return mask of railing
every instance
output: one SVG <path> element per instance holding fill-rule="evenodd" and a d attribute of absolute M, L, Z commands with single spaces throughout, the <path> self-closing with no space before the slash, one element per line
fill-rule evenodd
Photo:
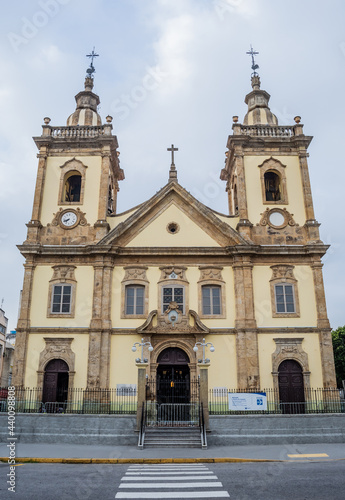
<path fill-rule="evenodd" d="M 76 138 L 91 138 L 98 137 L 106 135 L 110 135 L 109 126 L 76 126 L 49 127 L 44 129 L 44 136 L 50 136 L 57 139 Z"/>
<path fill-rule="evenodd" d="M 209 390 L 209 411 L 210 415 L 262 414 L 300 414 L 323 413 L 345 413 L 345 401 L 341 397 L 341 392 L 337 389 L 304 389 L 304 397 L 299 398 L 301 401 L 284 401 L 280 398 L 279 391 L 274 389 L 255 390 L 218 388 Z M 267 401 L 267 410 L 229 410 L 229 393 L 255 393 L 261 392 L 266 393 Z"/>
<path fill-rule="evenodd" d="M 284 126 L 250 125 L 240 125 L 240 134 L 245 135 L 265 137 L 289 137 L 294 136 L 294 126 Z"/>
<path fill-rule="evenodd" d="M 146 427 L 199 427 L 199 403 L 159 403 L 152 401 L 146 401 Z"/>
<path fill-rule="evenodd" d="M 206 449 L 207 447 L 207 443 L 206 430 L 204 416 L 203 403 L 201 403 L 199 409 L 200 424 L 201 444 L 203 449 Z"/>
<path fill-rule="evenodd" d="M 139 434 L 138 447 L 142 450 L 144 446 L 145 432 L 146 418 L 145 403 L 143 403 L 142 408 L 141 414 L 141 418 Z"/>
<path fill-rule="evenodd" d="M 58 413 L 103 414 L 135 414 L 137 409 L 137 392 L 126 388 L 116 389 L 81 389 L 75 388 L 67 390 L 59 397 L 60 401 L 43 401 L 41 388 L 15 388 L 16 407 L 16 412 L 31 413 Z M 7 388 L 0 388 L 0 412 L 7 412 Z"/>

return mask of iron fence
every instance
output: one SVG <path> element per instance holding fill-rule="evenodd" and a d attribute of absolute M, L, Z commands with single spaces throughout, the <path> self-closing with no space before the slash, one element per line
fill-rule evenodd
<path fill-rule="evenodd" d="M 135 414 L 137 410 L 137 391 L 134 389 L 123 388 L 101 389 L 81 389 L 75 388 L 67 390 L 62 401 L 42 401 L 42 388 L 31 388 L 15 387 L 15 404 L 16 412 L 21 413 L 54 413 L 99 414 Z M 0 412 L 7 412 L 7 388 L 0 388 Z"/>
<path fill-rule="evenodd" d="M 250 414 L 300 414 L 323 413 L 345 413 L 345 403 L 342 392 L 337 389 L 304 389 L 304 401 L 282 401 L 279 394 L 279 390 L 273 389 L 254 390 L 242 389 L 230 389 L 224 387 L 209 389 L 209 411 L 210 415 Z M 267 398 L 267 410 L 229 410 L 229 394 L 242 393 L 248 394 L 265 393 Z"/>

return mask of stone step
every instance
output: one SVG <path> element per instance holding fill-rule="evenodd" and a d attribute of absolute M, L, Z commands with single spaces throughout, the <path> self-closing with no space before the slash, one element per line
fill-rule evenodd
<path fill-rule="evenodd" d="M 144 447 L 166 447 L 170 448 L 177 447 L 200 448 L 201 444 L 200 429 L 197 427 L 153 427 L 145 429 Z"/>

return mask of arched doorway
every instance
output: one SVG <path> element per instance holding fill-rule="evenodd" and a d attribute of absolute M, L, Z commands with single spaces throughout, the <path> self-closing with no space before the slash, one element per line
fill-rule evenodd
<path fill-rule="evenodd" d="M 175 403 L 185 404 L 190 402 L 190 380 L 189 357 L 183 350 L 177 347 L 170 347 L 172 348 L 167 348 L 160 353 L 157 360 L 158 365 L 157 370 L 157 377 L 156 381 L 157 385 L 157 401 L 159 404 L 170 403 Z"/>
<path fill-rule="evenodd" d="M 278 371 L 279 397 L 282 408 L 282 412 L 288 414 L 305 413 L 305 405 L 304 388 L 303 373 L 301 365 L 297 361 L 290 359 L 283 361 L 279 366 Z"/>
<path fill-rule="evenodd" d="M 60 359 L 54 359 L 47 363 L 45 368 L 43 388 L 43 394 L 42 399 L 43 403 L 50 402 L 57 402 L 61 403 L 67 401 L 68 388 L 69 376 L 69 368 L 66 362 Z"/>

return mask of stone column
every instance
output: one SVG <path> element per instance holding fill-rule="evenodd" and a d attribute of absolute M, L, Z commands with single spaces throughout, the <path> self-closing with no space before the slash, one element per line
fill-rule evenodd
<path fill-rule="evenodd" d="M 110 149 L 102 153 L 101 175 L 100 180 L 99 200 L 98 205 L 98 219 L 95 224 L 96 232 L 96 239 L 99 240 L 104 237 L 107 233 L 109 229 L 109 225 L 107 222 L 108 194 L 111 156 Z"/>
<path fill-rule="evenodd" d="M 200 373 L 200 403 L 202 403 L 204 415 L 204 419 L 206 431 L 209 431 L 209 418 L 208 395 L 208 369 L 211 363 L 199 363 L 198 366 Z"/>
<path fill-rule="evenodd" d="M 252 225 L 248 219 L 247 195 L 246 194 L 245 172 L 244 165 L 244 156 L 242 151 L 235 153 L 235 157 L 237 177 L 237 189 L 238 207 L 238 211 L 240 219 L 236 229 L 237 229 L 242 236 L 250 240 L 251 236 L 251 229 Z"/>
<path fill-rule="evenodd" d="M 101 258 L 94 263 L 94 285 L 93 298 L 92 319 L 90 324 L 89 343 L 87 386 L 91 388 L 108 388 L 109 382 L 110 349 L 111 317 L 111 291 L 112 271 L 113 267 L 109 262 L 107 263 Z"/>
<path fill-rule="evenodd" d="M 20 315 L 18 321 L 16 339 L 16 347 L 14 351 L 13 368 L 13 385 L 18 386 L 23 386 L 25 381 L 26 360 L 27 354 L 27 345 L 30 326 L 30 313 L 32 289 L 35 265 L 33 261 L 28 261 L 24 266 L 25 270 L 24 274 L 23 291 L 22 289 Z"/>
<path fill-rule="evenodd" d="M 42 147 L 39 154 L 37 155 L 39 159 L 34 198 L 32 214 L 31 220 L 26 224 L 28 229 L 27 236 L 27 242 L 34 243 L 38 242 L 39 232 L 40 228 L 42 227 L 40 221 L 41 214 L 43 193 L 46 173 L 47 155 L 47 147 Z"/>
<path fill-rule="evenodd" d="M 242 389 L 252 388 L 256 389 L 260 387 L 258 345 L 255 315 L 254 304 L 253 282 L 252 269 L 253 265 L 247 257 L 242 263 L 238 257 L 233 266 L 234 272 L 236 310 L 236 317 L 235 326 L 237 330 L 236 339 L 237 382 L 238 387 Z"/>
<path fill-rule="evenodd" d="M 319 259 L 312 264 L 313 277 L 317 312 L 317 325 L 320 330 L 319 333 L 319 337 L 321 357 L 324 387 L 328 388 L 337 387 L 335 372 L 334 357 L 332 344 L 331 329 L 328 321 L 322 270 L 323 265 Z"/>
<path fill-rule="evenodd" d="M 332 343 L 331 330 L 328 320 L 322 272 L 323 265 L 320 260 L 313 263 L 312 266 L 315 294 L 317 313 L 317 325 L 320 330 L 319 335 L 320 348 L 324 388 L 336 387 L 336 382 L 334 358 Z"/>
<path fill-rule="evenodd" d="M 306 221 L 305 225 L 307 229 L 308 233 L 308 240 L 313 241 L 319 242 L 320 240 L 319 227 L 320 225 L 315 219 L 311 189 L 308 166 L 307 159 L 308 154 L 305 149 L 299 153 L 300 170 L 301 172 L 303 194 L 306 216 Z"/>
<path fill-rule="evenodd" d="M 137 392 L 138 396 L 137 405 L 137 431 L 139 431 L 140 427 L 142 411 L 142 407 L 146 400 L 146 370 L 148 366 L 148 363 L 136 363 L 138 370 L 138 381 Z"/>

